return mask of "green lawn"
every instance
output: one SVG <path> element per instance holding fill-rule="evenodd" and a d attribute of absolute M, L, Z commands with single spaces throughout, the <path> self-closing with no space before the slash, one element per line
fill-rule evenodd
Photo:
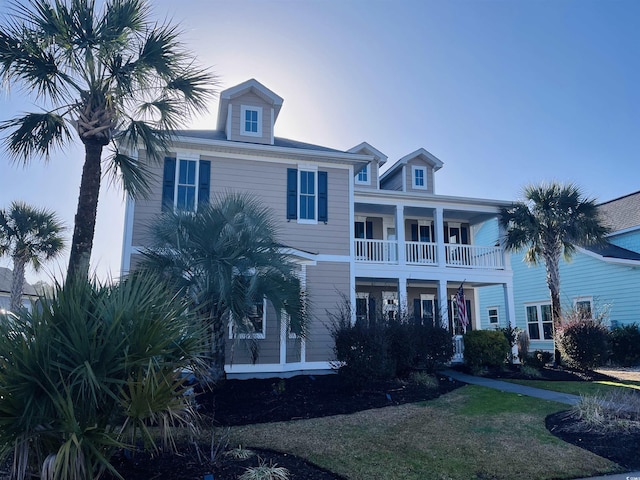
<path fill-rule="evenodd" d="M 549 434 L 544 425 L 546 414 L 565 409 L 564 405 L 468 385 L 430 402 L 364 411 L 355 414 L 287 422 L 236 427 L 231 428 L 232 444 L 275 449 L 304 457 L 321 466 L 352 479 L 414 479 L 419 480 L 470 479 L 474 478 L 497 479 L 532 478 L 538 479 L 571 478 L 609 473 L 620 470 L 617 465 L 587 451 L 561 441 Z"/>
<path fill-rule="evenodd" d="M 605 395 L 621 389 L 632 389 L 640 391 L 640 382 L 626 381 L 615 382 L 603 381 L 590 382 L 568 381 L 521 380 L 504 380 L 509 382 L 543 389 L 583 396 L 590 395 Z"/>

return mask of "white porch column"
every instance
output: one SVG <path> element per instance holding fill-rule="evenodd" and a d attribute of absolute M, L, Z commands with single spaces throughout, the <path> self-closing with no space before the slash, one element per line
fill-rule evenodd
<path fill-rule="evenodd" d="M 396 227 L 397 249 L 397 256 L 399 265 L 404 265 L 406 262 L 405 230 L 404 213 L 404 205 L 396 205 Z"/>
<path fill-rule="evenodd" d="M 444 238 L 444 232 L 443 207 L 436 207 L 435 212 L 435 228 L 437 247 L 436 245 L 437 257 L 437 264 L 443 268 L 446 264 L 446 256 Z"/>
<path fill-rule="evenodd" d="M 517 327 L 516 326 L 515 309 L 515 304 L 513 294 L 513 283 L 511 279 L 503 285 L 505 312 L 508 324 L 513 328 Z M 518 352 L 517 345 L 511 348 L 514 358 L 517 358 Z"/>
<path fill-rule="evenodd" d="M 402 276 L 398 278 L 398 294 L 399 312 L 402 316 L 407 315 L 408 311 L 407 300 L 407 281 L 406 277 Z"/>
<path fill-rule="evenodd" d="M 446 280 L 440 279 L 438 285 L 438 301 L 441 318 L 441 326 L 446 329 L 448 329 L 449 320 L 448 319 L 448 309 L 447 288 L 447 284 Z"/>

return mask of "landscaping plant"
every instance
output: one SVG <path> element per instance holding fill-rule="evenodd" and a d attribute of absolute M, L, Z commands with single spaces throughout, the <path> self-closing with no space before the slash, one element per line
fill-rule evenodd
<path fill-rule="evenodd" d="M 186 305 L 171 295 L 157 278 L 146 275 L 134 275 L 114 285 L 101 285 L 85 281 L 70 281 L 63 287 L 58 285 L 51 297 L 40 298 L 40 307 L 30 314 L 24 311 L 10 324 L 0 322 L 0 461 L 13 456 L 12 477 L 20 480 L 39 474 L 43 480 L 59 479 L 76 480 L 97 479 L 107 470 L 117 475 L 109 459 L 122 447 L 134 451 L 136 444 L 152 450 L 173 447 L 172 429 L 176 426 L 193 426 L 194 412 L 183 372 L 201 368 L 203 364 L 204 331 L 187 312 Z"/>
<path fill-rule="evenodd" d="M 570 367 L 582 370 L 592 370 L 604 364 L 608 358 L 609 342 L 608 344 L 609 336 L 606 326 L 599 320 L 580 318 L 575 317 L 565 323 L 558 329 L 556 343 L 557 347 L 561 353 L 563 361 Z"/>
<path fill-rule="evenodd" d="M 615 364 L 626 367 L 640 365 L 640 326 L 636 323 L 628 325 L 620 326 L 611 330 L 610 335 L 611 359 Z"/>
<path fill-rule="evenodd" d="M 509 342 L 501 331 L 495 330 L 477 330 L 466 333 L 463 337 L 464 345 L 464 353 L 465 363 L 472 368 L 478 368 L 482 367 L 495 368 L 504 365 L 510 350 Z"/>

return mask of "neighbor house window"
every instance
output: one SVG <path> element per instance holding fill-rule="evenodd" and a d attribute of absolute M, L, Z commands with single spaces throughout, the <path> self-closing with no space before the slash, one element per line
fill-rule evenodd
<path fill-rule="evenodd" d="M 236 338 L 245 338 L 264 339 L 266 336 L 266 315 L 267 311 L 266 304 L 266 299 L 262 299 L 264 300 L 255 302 L 249 309 L 248 313 L 242 320 L 239 325 L 233 325 L 234 322 L 230 322 L 230 338 L 234 338 L 234 328 L 236 333 Z"/>
<path fill-rule="evenodd" d="M 196 171 L 197 161 L 193 160 L 181 160 L 179 162 L 179 166 L 177 187 L 176 204 L 177 209 L 185 211 L 195 211 L 196 186 Z"/>
<path fill-rule="evenodd" d="M 412 184 L 413 188 L 418 189 L 427 189 L 427 182 L 426 167 L 412 166 Z"/>
<path fill-rule="evenodd" d="M 189 154 L 182 156 L 178 153 L 178 158 L 166 157 L 164 161 L 162 187 L 162 211 L 182 210 L 191 212 L 196 210 L 198 204 L 209 202 L 210 196 L 211 166 L 211 161 L 199 159 L 199 155 Z"/>
<path fill-rule="evenodd" d="M 551 340 L 553 336 L 552 316 L 551 309 L 551 304 L 547 303 L 542 303 L 538 304 L 531 304 L 526 306 L 526 317 L 529 336 L 531 340 Z"/>
<path fill-rule="evenodd" d="M 241 135 L 258 136 L 262 136 L 262 108 L 250 106 L 241 106 Z"/>
<path fill-rule="evenodd" d="M 574 306 L 575 310 L 579 315 L 581 319 L 592 319 L 593 317 L 592 302 L 592 298 L 582 297 L 574 299 Z"/>
<path fill-rule="evenodd" d="M 313 224 L 320 222 L 328 223 L 328 172 L 324 171 L 318 171 L 316 165 L 303 165 L 299 169 L 287 168 L 286 213 L 287 220 L 296 220 L 300 223 Z"/>
<path fill-rule="evenodd" d="M 369 184 L 369 165 L 368 165 L 363 168 L 363 169 L 359 171 L 356 177 L 356 183 L 359 184 Z"/>
<path fill-rule="evenodd" d="M 499 311 L 497 307 L 491 307 L 488 309 L 488 313 L 489 323 L 495 325 L 499 324 Z"/>
<path fill-rule="evenodd" d="M 299 175 L 300 188 L 299 189 L 299 219 L 315 221 L 316 219 L 316 190 L 317 192 L 316 184 L 317 172 L 313 171 L 300 170 Z"/>

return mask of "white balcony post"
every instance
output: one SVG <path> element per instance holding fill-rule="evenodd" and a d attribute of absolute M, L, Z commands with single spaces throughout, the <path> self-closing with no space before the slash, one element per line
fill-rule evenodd
<path fill-rule="evenodd" d="M 448 307 L 447 288 L 447 284 L 446 280 L 440 279 L 438 282 L 438 298 L 439 308 L 441 316 L 441 326 L 446 329 L 448 329 L 449 320 L 448 317 Z"/>
<path fill-rule="evenodd" d="M 444 232 L 443 207 L 436 207 L 435 212 L 435 227 L 436 239 L 437 265 L 444 267 L 446 264 L 446 258 L 444 238 Z"/>
<path fill-rule="evenodd" d="M 404 265 L 406 262 L 405 230 L 404 213 L 404 205 L 396 205 L 396 228 L 397 250 L 397 257 L 399 265 Z"/>
<path fill-rule="evenodd" d="M 398 278 L 398 292 L 399 308 L 399 312 L 403 315 L 407 315 L 408 311 L 407 298 L 407 281 L 406 277 L 402 276 Z"/>

